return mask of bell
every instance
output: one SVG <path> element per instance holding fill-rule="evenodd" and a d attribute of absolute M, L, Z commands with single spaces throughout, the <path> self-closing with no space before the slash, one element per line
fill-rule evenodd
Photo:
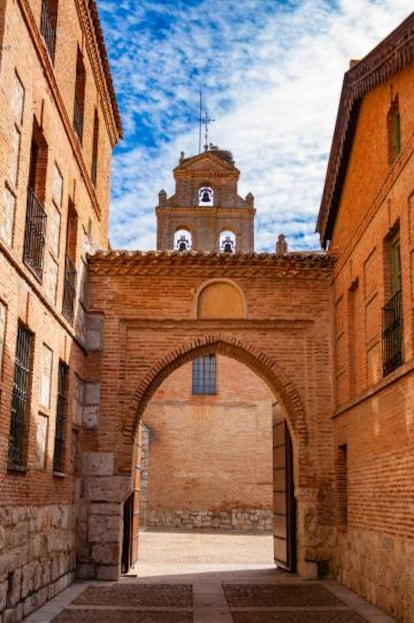
<path fill-rule="evenodd" d="M 204 202 L 209 203 L 211 199 L 210 196 L 210 194 L 208 190 L 204 190 L 202 195 L 201 202 Z"/>
<path fill-rule="evenodd" d="M 178 250 L 181 251 L 187 251 L 188 247 L 188 240 L 184 237 L 186 236 L 180 236 L 180 238 L 178 241 Z"/>
<path fill-rule="evenodd" d="M 231 242 L 225 242 L 223 251 L 227 253 L 232 253 L 232 246 Z"/>

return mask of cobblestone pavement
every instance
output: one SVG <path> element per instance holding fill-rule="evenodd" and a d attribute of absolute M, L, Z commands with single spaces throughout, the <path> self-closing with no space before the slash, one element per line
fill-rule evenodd
<path fill-rule="evenodd" d="M 132 570 L 118 582 L 76 582 L 57 597 L 26 619 L 24 623 L 395 623 L 393 619 L 333 581 L 306 581 L 293 574 L 288 574 L 275 568 L 272 561 L 272 537 L 268 535 L 249 535 L 237 533 L 164 532 L 155 530 L 143 532 L 140 537 L 140 560 Z"/>

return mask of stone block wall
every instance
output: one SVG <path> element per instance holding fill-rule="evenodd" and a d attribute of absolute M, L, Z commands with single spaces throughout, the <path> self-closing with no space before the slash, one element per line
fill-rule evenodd
<path fill-rule="evenodd" d="M 147 527 L 160 527 L 180 529 L 191 529 L 198 530 L 202 529 L 211 530 L 229 530 L 255 532 L 271 532 L 273 524 L 273 512 L 271 509 L 265 510 L 259 509 L 240 509 L 242 508 L 228 511 L 213 511 L 209 510 L 199 511 L 178 510 L 168 511 L 150 510 L 146 516 L 146 523 Z"/>
<path fill-rule="evenodd" d="M 42 506 L 4 506 L 0 508 L 0 622 L 4 623 L 21 621 L 26 616 L 52 598 L 72 582 L 76 576 L 77 556 L 77 511 L 73 505 L 63 504 L 54 504 Z"/>

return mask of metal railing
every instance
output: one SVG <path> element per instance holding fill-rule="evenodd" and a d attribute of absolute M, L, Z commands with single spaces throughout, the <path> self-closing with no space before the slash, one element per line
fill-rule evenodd
<path fill-rule="evenodd" d="M 42 2 L 41 25 L 40 30 L 52 61 L 53 63 L 54 59 L 56 38 L 56 26 L 54 20 L 51 18 L 49 10 L 49 5 L 47 0 L 43 0 Z"/>
<path fill-rule="evenodd" d="M 383 355 L 383 372 L 384 376 L 388 374 L 401 365 L 403 361 L 403 327 L 401 290 L 398 290 L 391 298 L 383 308 L 382 313 L 382 333 Z"/>
<path fill-rule="evenodd" d="M 43 263 L 45 242 L 46 220 L 47 216 L 43 206 L 36 196 L 33 189 L 28 188 L 25 232 L 23 259 L 39 279 L 42 279 L 43 269 Z"/>
<path fill-rule="evenodd" d="M 96 186 L 97 176 L 97 157 L 95 154 L 92 158 L 91 167 L 91 180 L 94 186 Z"/>
<path fill-rule="evenodd" d="M 65 435 L 66 396 L 66 392 L 67 366 L 61 362 L 59 363 L 58 386 L 57 405 L 56 416 L 55 439 L 54 447 L 53 468 L 55 472 L 64 472 L 64 457 Z"/>
<path fill-rule="evenodd" d="M 72 324 L 74 317 L 74 306 L 76 295 L 76 284 L 77 272 L 74 264 L 70 258 L 66 255 L 65 262 L 64 289 L 63 296 L 62 313 Z"/>
<path fill-rule="evenodd" d="M 74 102 L 74 109 L 73 126 L 76 133 L 80 141 L 82 141 L 83 129 L 83 112 L 82 108 L 79 103 L 77 97 L 75 97 Z"/>
<path fill-rule="evenodd" d="M 26 420 L 29 403 L 30 393 L 30 368 L 31 356 L 32 334 L 23 327 L 19 327 L 17 339 L 12 397 L 8 457 L 9 464 L 14 467 L 23 467 L 25 464 L 25 446 Z"/>

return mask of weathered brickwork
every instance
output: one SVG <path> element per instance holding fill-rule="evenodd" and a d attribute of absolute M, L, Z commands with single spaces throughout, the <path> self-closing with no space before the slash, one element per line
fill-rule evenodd
<path fill-rule="evenodd" d="M 414 412 L 413 376 L 414 164 L 414 15 L 346 74 L 318 224 L 322 242 L 328 253 L 291 253 L 253 254 L 253 195 L 237 196 L 238 172 L 229 153 L 212 147 L 196 157 L 182 157 L 176 170 L 176 195 L 159 194 L 157 252 L 106 252 L 111 150 L 122 133 L 94 0 L 59 1 L 55 49 L 40 28 L 42 8 L 49 3 L 38 0 L 3 0 L 0 7 L 0 622 L 19 621 L 77 577 L 113 580 L 137 558 L 144 421 L 158 433 L 158 467 L 154 479 L 166 482 L 165 464 L 174 466 L 169 489 L 156 496 L 149 479 L 146 517 L 156 525 L 262 530 L 269 527 L 269 496 L 273 498 L 273 531 L 282 550 L 280 500 L 285 495 L 282 470 L 273 469 L 273 492 L 268 490 L 269 452 L 262 414 L 254 442 L 252 421 L 270 399 L 258 390 L 260 383 L 273 402 L 273 459 L 287 450 L 286 439 L 292 439 L 297 571 L 308 579 L 329 568 L 340 580 L 405 623 L 414 622 L 413 526 Z M 210 354 L 231 361 L 238 380 L 227 388 L 237 394 L 237 416 L 210 398 L 198 398 L 197 421 L 176 404 L 183 397 L 180 377 L 197 357 Z M 243 442 L 226 450 L 233 459 L 231 477 L 236 500 L 226 498 L 224 462 L 211 481 L 203 464 L 197 474 L 205 478 L 204 489 L 189 478 L 190 464 L 175 456 L 166 461 L 163 436 L 177 437 L 179 454 L 195 446 L 195 438 L 216 436 L 222 446 L 245 426 Z M 170 252 L 180 228 L 192 234 L 192 252 Z M 236 253 L 219 253 L 223 230 L 236 236 Z M 260 381 L 249 401 L 250 421 L 244 410 L 248 384 L 242 370 Z M 28 372 L 26 385 L 13 394 L 16 365 Z M 253 457 L 263 473 L 246 484 L 242 469 L 252 469 Z M 44 228 L 31 238 L 27 217 L 33 213 Z M 215 458 L 212 442 L 205 454 L 211 463 Z M 16 357 L 22 344 L 30 345 L 22 359 Z M 27 397 L 26 407 L 19 411 L 20 397 Z M 182 429 L 189 435 L 183 446 Z"/>
<path fill-rule="evenodd" d="M 281 257 L 264 254 L 254 256 L 198 253 L 186 254 L 162 252 L 134 253 L 107 252 L 97 254 L 90 259 L 89 290 L 89 311 L 102 317 L 103 350 L 90 357 L 89 378 L 101 378 L 100 425 L 96 435 L 85 437 L 85 449 L 115 453 L 115 475 L 111 491 L 105 490 L 111 497 L 119 495 L 118 480 L 132 487 L 133 443 L 138 423 L 154 393 L 171 373 L 200 354 L 215 353 L 239 361 L 265 381 L 282 406 L 291 430 L 294 446 L 295 489 L 298 506 L 298 565 L 302 574 L 316 573 L 317 563 L 331 559 L 335 534 L 334 525 L 333 455 L 330 407 L 332 402 L 330 376 L 331 364 L 330 295 L 331 261 L 323 254 L 293 254 Z M 230 281 L 243 299 L 235 318 L 233 307 L 225 320 L 220 300 L 217 307 L 218 319 L 210 306 L 210 318 L 198 318 L 198 298 L 206 285 L 219 287 Z M 83 503 L 89 504 L 87 492 Z M 85 491 L 91 490 L 86 480 Z M 238 317 L 241 308 L 245 316 Z M 96 564 L 96 574 L 102 568 Z"/>
<path fill-rule="evenodd" d="M 320 225 L 329 212 L 331 224 L 320 228 L 322 239 L 330 239 L 330 250 L 337 258 L 334 274 L 336 378 L 335 445 L 347 462 L 337 470 L 338 491 L 341 496 L 337 563 L 339 580 L 406 623 L 414 620 L 414 570 L 412 554 L 414 511 L 414 451 L 413 334 L 413 275 L 414 239 L 413 221 L 414 163 L 413 63 L 411 30 L 414 20 L 412 16 L 373 52 L 350 70 L 346 75 L 320 218 Z M 342 183 L 334 174 L 335 161 L 338 157 L 345 175 Z M 399 122 L 390 128 L 390 114 L 399 109 Z M 340 156 L 339 146 L 344 136 L 349 146 Z M 328 189 L 335 186 L 335 199 L 329 199 Z M 377 69 L 380 56 L 383 70 Z M 395 133 L 399 133 L 399 142 L 395 143 Z"/>
<path fill-rule="evenodd" d="M 186 364 L 171 374 L 154 394 L 145 411 L 142 421 L 149 431 L 149 450 L 146 524 L 160 526 L 244 529 L 271 529 L 273 496 L 272 477 L 272 404 L 275 400 L 268 387 L 248 368 L 231 358 L 218 356 L 216 360 L 216 394 L 192 394 L 192 363 Z M 172 462 L 176 467 L 172 471 Z"/>
<path fill-rule="evenodd" d="M 231 153 L 212 146 L 200 155 L 187 158 L 182 155 L 174 173 L 176 188 L 174 195 L 168 198 L 163 190 L 159 192 L 159 204 L 156 209 L 157 223 L 157 250 L 177 250 L 176 232 L 183 231 L 192 249 L 214 252 L 224 251 L 220 236 L 221 232 L 230 232 L 234 237 L 234 250 L 241 252 L 252 252 L 254 248 L 254 198 L 250 192 L 244 199 L 237 194 L 237 184 L 240 173 L 235 166 Z M 207 202 L 203 202 L 203 188 L 207 190 Z"/>
<path fill-rule="evenodd" d="M 0 621 L 17 621 L 62 589 L 74 578 L 77 562 L 77 518 L 80 487 L 78 461 L 81 451 L 80 437 L 86 411 L 92 398 L 89 385 L 85 383 L 85 299 L 83 290 L 87 251 L 94 247 L 107 248 L 107 236 L 111 151 L 120 133 L 119 119 L 107 66 L 94 2 L 59 1 L 55 48 L 41 30 L 41 7 L 54 4 L 35 0 L 3 0 L 0 6 L 0 421 Z M 13 392 L 19 326 L 31 337 L 28 367 L 28 386 Z M 78 137 L 73 126 L 77 55 L 79 50 L 84 65 L 83 133 Z M 92 179 L 93 144 L 92 137 L 95 109 L 99 124 L 97 179 Z M 65 380 L 59 390 L 59 376 L 66 369 Z M 68 301 L 67 278 L 74 287 Z M 25 408 L 19 401 L 24 394 L 27 398 Z"/>

